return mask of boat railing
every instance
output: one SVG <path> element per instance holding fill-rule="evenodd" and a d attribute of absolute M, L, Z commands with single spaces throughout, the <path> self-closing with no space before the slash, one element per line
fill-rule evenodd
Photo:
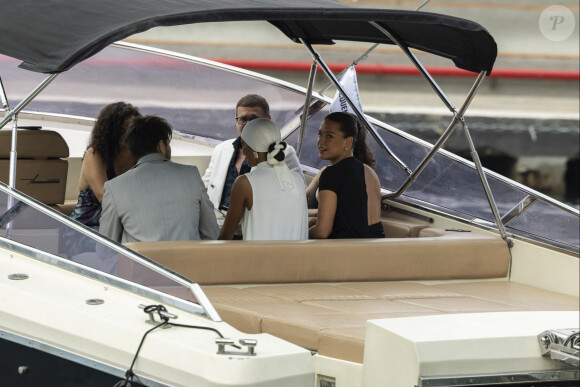
<path fill-rule="evenodd" d="M 90 228 L 4 184 L 0 182 L 0 245 L 12 250 L 42 261 L 95 279 L 126 290 L 147 296 L 157 301 L 180 308 L 217 321 L 222 320 L 197 283 L 193 282 L 185 277 L 166 268 L 154 261 L 130 249 L 107 238 Z M 130 280 L 118 276 L 117 267 L 125 261 L 130 261 L 149 277 L 153 276 L 157 281 L 183 289 L 181 298 L 169 295 L 147 287 L 137 276 L 132 276 Z"/>

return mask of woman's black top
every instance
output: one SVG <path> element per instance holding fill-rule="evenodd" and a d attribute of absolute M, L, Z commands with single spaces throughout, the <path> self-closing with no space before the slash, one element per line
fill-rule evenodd
<path fill-rule="evenodd" d="M 381 238 L 385 236 L 380 222 L 369 226 L 368 221 L 367 197 L 364 168 L 364 164 L 353 157 L 348 157 L 336 164 L 327 167 L 321 174 L 319 184 L 319 190 L 329 190 L 335 192 L 337 196 L 337 207 L 332 230 L 329 238 Z"/>

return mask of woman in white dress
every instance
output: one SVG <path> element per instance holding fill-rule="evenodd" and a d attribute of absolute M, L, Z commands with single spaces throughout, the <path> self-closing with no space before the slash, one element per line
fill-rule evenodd
<path fill-rule="evenodd" d="M 296 172 L 290 171 L 284 160 L 284 150 L 287 146 L 281 139 L 280 130 L 273 121 L 263 118 L 248 122 L 241 133 L 242 145 L 242 150 L 250 167 L 254 167 L 251 172 L 238 177 L 232 187 L 228 211 L 218 239 L 232 239 L 241 220 L 242 235 L 244 240 L 301 240 L 308 239 L 308 221 L 304 179 Z"/>

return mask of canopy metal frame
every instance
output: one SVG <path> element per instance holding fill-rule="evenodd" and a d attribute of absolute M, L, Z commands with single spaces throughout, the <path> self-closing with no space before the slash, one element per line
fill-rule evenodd
<path fill-rule="evenodd" d="M 317 63 L 331 82 L 322 89 L 321 93 L 334 85 L 347 102 L 361 122 L 381 147 L 401 170 L 405 172 L 408 176 L 399 189 L 389 194 L 383 195 L 382 199 L 392 199 L 401 196 L 409 186 L 413 183 L 449 137 L 458 123 L 460 122 L 470 150 L 472 159 L 478 174 L 500 235 L 507 243 L 510 248 L 514 244 L 508 237 L 483 167 L 465 121 L 464 115 L 484 80 L 487 72 L 481 70 L 459 110 L 453 104 L 425 67 L 406 45 L 392 33 L 378 23 L 370 20 L 370 24 L 398 45 L 449 110 L 453 114 L 453 118 L 438 140 L 416 168 L 412 170 L 392 151 L 363 113 L 345 92 L 338 79 L 326 64 L 320 55 L 311 44 L 301 39 L 302 44 L 307 48 L 313 59 L 308 85 L 307 94 L 303 112 L 299 135 L 298 152 L 300 151 L 305 130 L 307 114 L 312 94 L 312 86 L 316 72 Z M 361 60 L 367 57 L 370 52 L 376 48 L 376 43 L 352 64 L 355 65 Z"/>
<path fill-rule="evenodd" d="M 394 154 L 373 126 L 368 121 L 366 117 L 356 106 L 342 87 L 336 77 L 318 53 L 309 42 L 302 41 L 306 48 L 308 49 L 312 56 L 314 61 L 318 63 L 323 71 L 342 95 L 350 106 L 352 107 L 356 115 L 365 126 L 369 132 L 385 152 L 392 158 L 396 165 L 408 174 L 412 172 L 409 167 Z"/>
<path fill-rule="evenodd" d="M 0 77 L 0 96 L 5 114 L 4 118 L 0 123 L 0 131 L 8 122 L 13 121 L 12 129 L 9 169 L 9 187 L 15 189 L 16 177 L 17 151 L 17 145 L 18 113 L 24 109 L 28 104 L 58 76 L 58 74 L 50 74 L 19 103 L 14 109 L 10 109 L 5 89 Z M 12 233 L 12 222 L 10 221 L 6 226 L 6 236 L 11 239 Z M 8 195 L 7 206 L 7 210 L 10 210 L 14 205 L 14 198 L 10 195 Z"/>
<path fill-rule="evenodd" d="M 50 74 L 19 103 L 12 109 L 10 109 L 4 87 L 0 78 L 0 93 L 5 113 L 4 119 L 0 122 L 0 131 L 8 122 L 13 121 L 12 136 L 10 159 L 10 171 L 9 186 L 14 189 L 15 185 L 17 152 L 17 115 L 60 74 L 56 73 L 54 74 Z"/>

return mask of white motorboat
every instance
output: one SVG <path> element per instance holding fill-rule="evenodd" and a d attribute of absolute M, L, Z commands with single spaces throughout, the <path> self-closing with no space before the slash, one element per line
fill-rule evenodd
<path fill-rule="evenodd" d="M 20 0 L 3 9 L 0 24 L 1 165 L 0 204 L 0 379 L 3 386 L 71 385 L 216 386 L 486 386 L 490 385 L 573 386 L 579 381 L 579 211 L 482 167 L 470 134 L 468 107 L 481 84 L 492 71 L 497 52 L 495 41 L 483 27 L 472 21 L 425 12 L 353 8 L 331 0 L 182 2 L 97 1 L 47 2 Z M 305 175 L 310 179 L 323 165 L 315 152 L 316 132 L 333 99 L 312 89 L 318 66 L 369 129 L 383 191 L 382 221 L 387 239 L 280 241 L 216 241 L 142 242 L 120 245 L 67 217 L 75 202 L 82 154 L 97 113 L 107 103 L 123 99 L 140 107 L 142 112 L 166 117 L 174 127 L 173 152 L 175 161 L 196 165 L 202 173 L 208 165 L 213 146 L 232 135 L 230 111 L 238 98 L 250 91 L 263 95 L 270 103 L 273 116 L 288 143 L 296 147 Z M 343 40 L 396 45 L 413 62 L 449 111 L 450 121 L 439 141 L 432 145 L 363 114 L 319 55 L 315 47 Z M 209 60 L 133 44 L 115 42 L 152 27 L 208 22 L 267 21 L 310 53 L 314 61 L 306 88 Z M 414 54 L 416 50 L 448 59 L 457 67 L 474 73 L 474 85 L 457 109 Z M 445 151 L 442 146 L 454 130 L 463 131 L 474 162 Z M 97 246 L 73 257 L 66 253 L 63 238 L 91 238 Z"/>

